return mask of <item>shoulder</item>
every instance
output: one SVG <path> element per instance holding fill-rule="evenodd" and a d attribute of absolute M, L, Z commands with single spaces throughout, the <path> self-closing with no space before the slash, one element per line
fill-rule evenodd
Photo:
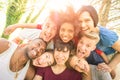
<path fill-rule="evenodd" d="M 99 37 L 100 35 L 100 40 L 102 43 L 103 44 L 106 46 L 109 46 L 107 45 L 112 46 L 118 39 L 118 35 L 113 31 L 108 29 L 101 26 L 99 28 L 100 31 L 98 32 L 100 32 Z"/>
<path fill-rule="evenodd" d="M 3 38 L 0 38 L 0 47 L 1 45 L 0 50 L 0 54 L 6 50 L 10 47 L 10 45 L 9 41 Z"/>
<path fill-rule="evenodd" d="M 37 67 L 36 70 L 37 75 L 38 74 L 42 74 L 46 72 L 46 71 L 50 71 L 51 69 L 51 67 L 46 67 L 40 68 L 42 67 Z"/>

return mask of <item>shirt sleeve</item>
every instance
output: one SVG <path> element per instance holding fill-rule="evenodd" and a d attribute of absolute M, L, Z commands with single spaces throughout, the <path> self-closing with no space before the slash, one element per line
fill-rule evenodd
<path fill-rule="evenodd" d="M 118 35 L 113 31 L 103 27 L 100 27 L 100 41 L 103 46 L 110 47 L 118 40 Z"/>
<path fill-rule="evenodd" d="M 42 30 L 42 26 L 43 25 L 39 24 L 37 25 L 37 29 L 38 29 Z"/>
<path fill-rule="evenodd" d="M 100 55 L 104 52 L 101 50 L 96 48 L 95 51 L 98 55 Z"/>
<path fill-rule="evenodd" d="M 32 40 L 36 38 L 40 38 L 39 37 L 41 30 L 37 29 L 32 29 L 26 28 L 22 30 L 19 34 L 20 39 L 25 40 L 25 39 L 28 40 Z"/>
<path fill-rule="evenodd" d="M 46 68 L 40 68 L 40 67 L 36 69 L 36 74 L 42 76 L 43 78 L 45 71 Z"/>

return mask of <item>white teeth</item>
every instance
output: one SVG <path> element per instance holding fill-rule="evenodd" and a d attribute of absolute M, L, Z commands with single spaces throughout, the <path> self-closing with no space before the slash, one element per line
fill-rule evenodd
<path fill-rule="evenodd" d="M 34 49 L 32 53 L 34 55 L 34 57 L 37 53 Z"/>

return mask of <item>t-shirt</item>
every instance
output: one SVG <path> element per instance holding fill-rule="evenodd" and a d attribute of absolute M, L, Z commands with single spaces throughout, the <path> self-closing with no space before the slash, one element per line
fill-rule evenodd
<path fill-rule="evenodd" d="M 98 44 L 97 43 L 97 48 L 103 51 L 106 55 L 114 53 L 115 51 L 112 47 L 112 46 L 118 39 L 119 38 L 117 34 L 113 31 L 108 29 L 101 26 L 99 27 L 100 31 L 100 35 L 99 33 L 100 39 L 100 40 Z"/>
<path fill-rule="evenodd" d="M 112 47 L 113 44 L 118 40 L 118 36 L 115 32 L 110 30 L 103 27 L 99 27 L 100 31 L 99 37 L 100 35 L 100 40 L 98 44 L 97 45 L 97 49 L 101 50 L 102 51 L 107 55 L 114 53 L 115 51 Z M 101 58 L 101 56 L 97 54 L 95 50 L 91 52 L 90 56 L 86 59 L 89 64 L 98 65 L 96 64 L 100 63 L 104 62 L 103 58 Z"/>
<path fill-rule="evenodd" d="M 11 41 L 10 44 L 10 46 L 7 50 L 0 54 L 0 80 L 15 80 L 15 78 L 16 72 L 11 71 L 10 68 L 10 62 L 11 58 L 17 47 L 17 43 L 16 45 L 15 43 Z M 24 80 L 26 74 L 29 67 L 30 61 L 28 61 L 24 67 L 20 70 L 16 73 L 18 73 L 18 78 L 17 76 L 16 80 Z"/>
<path fill-rule="evenodd" d="M 81 74 L 78 72 L 77 71 L 66 68 L 62 73 L 58 74 L 54 74 L 51 67 L 47 67 L 45 68 L 37 68 L 37 73 L 35 74 L 42 76 L 43 80 L 82 80 Z"/>
<path fill-rule="evenodd" d="M 39 38 L 41 31 L 40 29 L 35 29 L 25 28 L 19 33 L 19 37 L 23 40 L 32 40 L 36 38 Z"/>

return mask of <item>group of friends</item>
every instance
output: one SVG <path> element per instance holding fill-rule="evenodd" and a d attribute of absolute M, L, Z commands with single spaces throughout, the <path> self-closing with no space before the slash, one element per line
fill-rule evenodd
<path fill-rule="evenodd" d="M 65 11 L 59 10 L 61 11 L 56 11 L 54 10 L 49 13 L 49 15 L 45 21 L 42 25 L 38 24 L 28 23 L 30 24 L 15 24 L 8 26 L 5 30 L 5 34 L 11 34 L 15 29 L 20 28 L 30 28 L 28 29 L 23 29 L 19 36 L 17 37 L 12 41 L 1 38 L 0 41 L 0 70 L 1 70 L 0 74 L 0 78 L 1 80 L 5 80 L 9 79 L 10 80 L 113 80 L 111 79 L 116 77 L 114 76 L 116 75 L 114 70 L 119 62 L 120 62 L 120 41 L 117 34 L 115 32 L 98 25 L 99 20 L 98 19 L 98 15 L 94 7 L 90 5 L 84 5 L 76 12 L 73 7 L 74 6 L 67 6 Z M 115 55 L 110 61 L 106 56 L 111 54 L 115 54 Z M 25 39 L 29 41 L 26 43 L 21 43 L 21 41 L 25 40 Z"/>

